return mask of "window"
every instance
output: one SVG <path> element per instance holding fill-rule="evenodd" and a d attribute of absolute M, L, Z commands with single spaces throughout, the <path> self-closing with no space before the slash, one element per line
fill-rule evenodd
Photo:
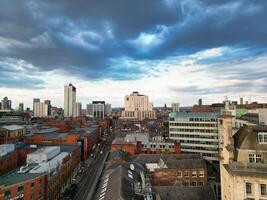
<path fill-rule="evenodd" d="M 266 196 L 267 194 L 267 185 L 265 184 L 260 184 L 260 188 L 261 196 Z"/>
<path fill-rule="evenodd" d="M 189 177 L 189 172 L 187 171 L 185 171 L 185 177 Z"/>
<path fill-rule="evenodd" d="M 199 171 L 199 177 L 204 177 L 204 171 Z"/>
<path fill-rule="evenodd" d="M 6 199 L 10 199 L 11 198 L 11 194 L 10 190 L 8 190 L 4 192 L 4 198 Z"/>
<path fill-rule="evenodd" d="M 178 171 L 177 174 L 178 177 L 182 177 L 182 171 Z"/>
<path fill-rule="evenodd" d="M 252 187 L 251 183 L 248 183 L 247 181 L 246 186 L 246 193 L 247 195 L 251 195 L 252 193 Z"/>
<path fill-rule="evenodd" d="M 31 189 L 34 189 L 34 182 L 32 182 L 31 185 Z"/>
<path fill-rule="evenodd" d="M 184 186 L 189 186 L 190 182 L 189 181 L 185 181 L 184 184 Z"/>
<path fill-rule="evenodd" d="M 198 183 L 194 181 L 190 184 L 193 186 L 196 186 L 197 184 Z"/>
<path fill-rule="evenodd" d="M 199 183 L 199 186 L 203 186 L 204 184 L 203 180 L 202 182 L 201 180 Z"/>
<path fill-rule="evenodd" d="M 23 193 L 23 186 L 19 186 L 18 189 L 18 193 L 21 194 Z"/>
<path fill-rule="evenodd" d="M 197 172 L 195 171 L 193 171 L 191 175 L 193 177 L 197 177 Z"/>
<path fill-rule="evenodd" d="M 263 163 L 263 160 L 261 155 L 259 154 L 249 154 L 249 162 L 251 163 L 255 162 L 253 163 Z"/>
<path fill-rule="evenodd" d="M 259 132 L 258 135 L 258 143 L 261 144 L 267 144 L 267 132 Z"/>

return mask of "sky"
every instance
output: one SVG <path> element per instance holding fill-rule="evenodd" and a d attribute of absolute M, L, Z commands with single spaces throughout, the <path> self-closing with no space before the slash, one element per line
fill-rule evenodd
<path fill-rule="evenodd" d="M 83 107 L 92 100 L 104 100 L 111 103 L 113 107 L 123 106 L 124 96 L 136 91 L 148 95 L 155 106 L 169 105 L 173 102 L 179 102 L 183 106 L 196 104 L 198 99 L 202 98 L 204 104 L 223 101 L 226 95 L 229 99 L 237 100 L 241 97 L 249 101 L 267 102 L 267 1 L 259 0 L 131 0 L 14 0 L 1 0 L 0 5 L 0 98 L 7 96 L 13 101 L 13 108 L 18 107 L 18 103 L 22 102 L 27 106 L 32 106 L 33 98 L 48 99 L 56 106 L 63 106 L 63 89 L 65 84 L 71 83 L 77 87 L 77 101 L 82 102 Z"/>

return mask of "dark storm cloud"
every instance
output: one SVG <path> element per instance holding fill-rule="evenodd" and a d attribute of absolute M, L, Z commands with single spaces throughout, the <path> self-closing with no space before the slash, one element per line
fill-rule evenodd
<path fill-rule="evenodd" d="M 267 16 L 267 2 L 259 0 L 253 1 L 246 0 L 242 1 L 186 0 L 182 1 L 170 0 L 161 1 L 147 0 L 111 0 L 107 1 L 101 0 L 48 0 L 44 1 L 38 0 L 30 1 L 12 0 L 2 0 L 0 8 L 0 53 L 2 62 L 8 59 L 23 60 L 42 71 L 57 69 L 62 69 L 70 73 L 75 74 L 85 79 L 94 79 L 109 78 L 122 80 L 127 79 L 135 79 L 142 76 L 145 71 L 135 68 L 123 68 L 123 64 L 117 63 L 117 68 L 111 60 L 123 57 L 128 57 L 134 60 L 143 59 L 148 61 L 165 59 L 173 55 L 184 55 L 211 48 L 223 46 L 238 46 L 246 47 L 248 52 L 265 47 L 267 43 L 267 28 L 265 20 Z"/>

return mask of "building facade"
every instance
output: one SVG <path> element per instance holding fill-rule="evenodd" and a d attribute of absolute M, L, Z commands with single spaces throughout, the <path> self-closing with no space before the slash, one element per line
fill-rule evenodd
<path fill-rule="evenodd" d="M 172 112 L 179 112 L 180 110 L 180 103 L 172 103 Z"/>
<path fill-rule="evenodd" d="M 22 126 L 16 125 L 9 125 L 5 126 L 2 126 L 0 129 L 0 144 L 9 143 L 11 143 L 17 141 L 22 140 L 26 133 L 26 128 Z"/>
<path fill-rule="evenodd" d="M 7 98 L 9 97 L 4 97 L 2 101 L 2 110 L 11 110 L 12 108 L 12 101 Z"/>
<path fill-rule="evenodd" d="M 92 103 L 88 104 L 87 107 L 87 115 L 92 118 L 98 118 L 102 119 L 106 116 L 112 115 L 111 114 L 111 104 L 106 104 L 105 101 L 92 101 Z"/>
<path fill-rule="evenodd" d="M 214 161 L 218 161 L 219 143 L 218 127 L 218 123 L 219 113 L 170 113 L 169 118 L 169 138 L 175 140 L 179 140 L 181 145 L 181 153 L 189 153 L 202 154 L 206 160 Z"/>
<path fill-rule="evenodd" d="M 80 117 L 81 116 L 82 108 L 82 104 L 79 102 L 77 102 L 73 105 L 75 105 L 74 108 L 74 117 Z"/>
<path fill-rule="evenodd" d="M 267 167 L 266 163 L 267 155 L 267 126 L 265 125 L 249 126 L 245 125 L 239 129 L 236 133 L 233 134 L 232 127 L 232 119 L 233 117 L 230 112 L 225 112 L 223 116 L 220 120 L 220 123 L 224 130 L 223 145 L 220 149 L 220 160 L 221 182 L 221 186 L 222 200 L 234 200 L 253 199 L 258 200 L 263 199 L 267 199 Z"/>
<path fill-rule="evenodd" d="M 34 99 L 34 104 L 33 109 L 34 107 L 33 113 L 34 111 L 34 117 L 48 117 L 49 115 L 49 107 L 51 110 L 51 106 L 52 105 L 48 104 L 47 99 L 46 102 L 40 102 L 40 100 Z"/>
<path fill-rule="evenodd" d="M 74 108 L 76 101 L 76 88 L 71 84 L 67 85 L 65 85 L 64 88 L 64 117 L 72 117 L 74 114 Z"/>
<path fill-rule="evenodd" d="M 149 119 L 154 119 L 156 118 L 156 114 L 154 110 L 153 109 L 153 105 L 150 101 L 149 103 L 149 97 L 145 95 L 142 95 L 137 92 L 133 92 L 132 94 L 128 95 L 126 95 L 124 99 L 125 109 L 122 111 L 121 116 L 125 118 L 137 118 L 138 120 Z"/>

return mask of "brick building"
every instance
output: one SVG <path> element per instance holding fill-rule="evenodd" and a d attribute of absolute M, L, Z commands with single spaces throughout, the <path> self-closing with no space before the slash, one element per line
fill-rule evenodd
<path fill-rule="evenodd" d="M 205 160 L 199 155 L 182 154 L 176 155 L 147 155 L 144 154 L 135 156 L 132 162 L 136 162 L 145 166 L 150 175 L 152 179 L 151 184 L 157 186 L 168 186 L 172 185 L 187 186 L 202 186 L 206 185 L 208 180 L 207 175 L 207 168 Z"/>
<path fill-rule="evenodd" d="M 74 129 L 67 133 L 59 133 L 57 129 L 53 128 L 41 130 L 34 134 L 30 136 L 25 137 L 25 142 L 28 144 L 51 145 L 72 145 L 80 143 L 81 145 L 81 159 L 85 161 L 88 157 L 90 153 L 99 140 L 100 138 L 98 127 L 99 126 L 92 126 L 94 127 L 84 128 L 78 128 Z"/>
<path fill-rule="evenodd" d="M 0 152 L 4 152 L 5 153 L 0 153 L 0 176 L 12 170 L 13 170 L 19 166 L 25 164 L 26 160 L 27 154 L 32 152 L 33 150 L 28 146 L 22 143 L 20 144 L 4 144 L 0 145 Z M 10 150 L 6 151 L 6 150 L 8 146 Z"/>
<path fill-rule="evenodd" d="M 26 130 L 25 127 L 17 125 L 6 125 L 8 126 L 4 126 L 0 127 L 0 144 L 10 143 L 18 141 L 23 139 L 24 135 L 26 134 Z"/>
<path fill-rule="evenodd" d="M 0 200 L 13 199 L 45 199 L 52 200 L 61 198 L 61 194 L 66 188 L 70 184 L 73 171 L 80 161 L 80 147 L 77 145 L 64 145 L 58 146 L 43 147 L 32 153 L 27 155 L 27 164 L 15 170 L 0 177 Z M 46 157 L 46 161 L 42 159 Z"/>
<path fill-rule="evenodd" d="M 111 147 L 111 151 L 120 150 L 125 151 L 129 153 L 129 155 L 134 155 L 143 153 L 146 154 L 179 154 L 180 152 L 180 144 L 177 142 L 170 140 L 164 140 L 161 138 L 150 138 L 148 134 L 144 133 L 131 133 L 133 134 L 128 134 L 124 137 L 118 137 L 113 140 Z"/>

